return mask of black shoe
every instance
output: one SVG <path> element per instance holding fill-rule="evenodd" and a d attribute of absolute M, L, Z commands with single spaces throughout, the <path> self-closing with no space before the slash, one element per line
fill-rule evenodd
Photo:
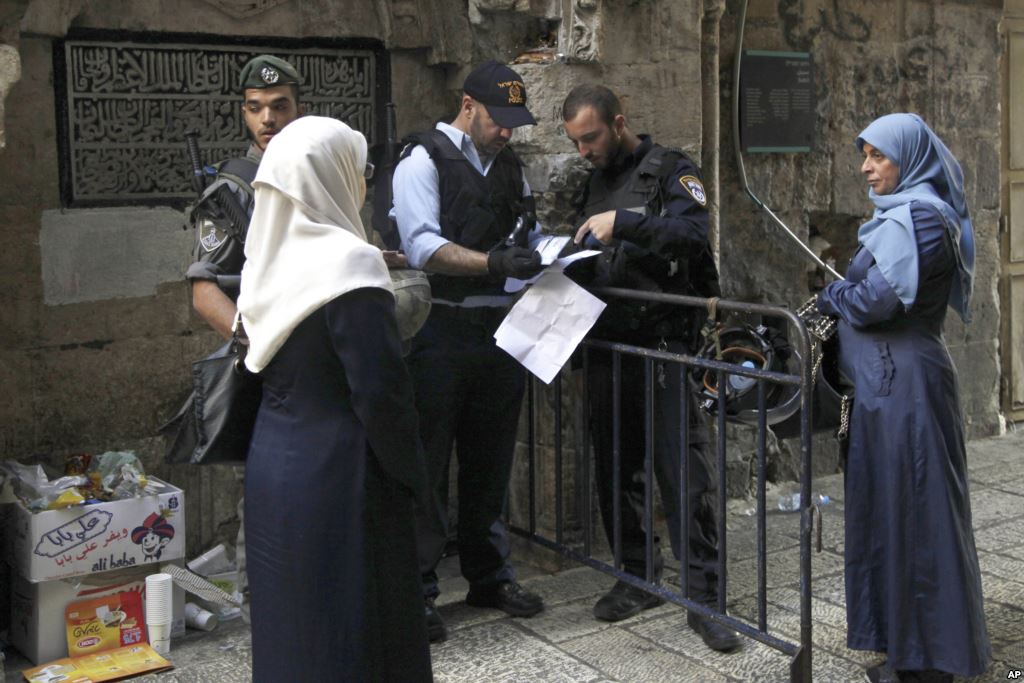
<path fill-rule="evenodd" d="M 687 623 L 702 639 L 706 646 L 716 651 L 726 653 L 739 649 L 740 641 L 738 634 L 727 627 L 689 611 L 687 617 Z"/>
<path fill-rule="evenodd" d="M 487 607 L 499 609 L 512 616 L 523 617 L 531 617 L 544 609 L 544 604 L 540 596 L 525 589 L 518 582 L 512 581 L 500 582 L 496 587 L 490 587 L 482 589 L 471 586 L 466 598 L 466 603 L 475 607 Z"/>
<path fill-rule="evenodd" d="M 622 581 L 617 581 L 611 590 L 599 599 L 593 609 L 594 616 L 602 621 L 615 622 L 629 618 L 645 610 L 662 605 L 665 601 L 660 597 L 642 590 Z"/>
<path fill-rule="evenodd" d="M 870 683 L 900 683 L 901 677 L 893 669 L 889 667 L 887 662 L 883 662 L 876 666 L 868 667 L 865 672 L 865 676 Z"/>
<path fill-rule="evenodd" d="M 425 598 L 425 614 L 428 638 L 430 643 L 441 642 L 447 640 L 447 628 L 445 622 L 436 608 L 434 598 Z"/>

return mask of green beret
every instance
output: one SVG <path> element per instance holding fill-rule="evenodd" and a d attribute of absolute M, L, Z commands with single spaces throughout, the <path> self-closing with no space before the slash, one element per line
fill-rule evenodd
<path fill-rule="evenodd" d="M 242 67 L 239 78 L 239 86 L 240 90 L 255 88 L 259 89 L 284 85 L 294 85 L 299 86 L 303 83 L 296 69 L 288 62 L 272 55 L 264 54 L 253 58 Z"/>

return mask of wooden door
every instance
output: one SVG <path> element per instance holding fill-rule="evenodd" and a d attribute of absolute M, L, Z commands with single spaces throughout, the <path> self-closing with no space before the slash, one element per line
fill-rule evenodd
<path fill-rule="evenodd" d="M 1006 38 L 1002 72 L 1003 121 L 1002 216 L 1000 242 L 1001 274 L 1001 352 L 1002 370 L 1001 389 L 1002 407 L 1007 418 L 1016 421 L 1024 420 L 1024 0 L 1005 0 L 1002 30 Z"/>

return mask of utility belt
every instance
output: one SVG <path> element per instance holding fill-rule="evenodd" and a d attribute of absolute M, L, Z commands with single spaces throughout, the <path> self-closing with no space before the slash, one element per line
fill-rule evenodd
<path fill-rule="evenodd" d="M 697 339 L 701 322 L 699 316 L 692 311 L 681 306 L 656 302 L 613 302 L 607 307 L 595 326 L 594 336 L 614 339 L 621 342 L 644 346 L 663 341 L 674 340 L 681 341 L 689 345 Z"/>
<path fill-rule="evenodd" d="M 456 321 L 460 323 L 496 329 L 504 319 L 508 312 L 508 308 L 500 306 L 484 306 L 470 307 L 454 306 L 435 303 L 431 309 L 430 318 L 435 320 Z"/>

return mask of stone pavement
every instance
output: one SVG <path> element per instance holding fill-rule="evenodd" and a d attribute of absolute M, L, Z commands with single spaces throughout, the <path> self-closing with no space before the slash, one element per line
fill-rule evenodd
<path fill-rule="evenodd" d="M 451 631 L 449 641 L 432 648 L 435 677 L 438 683 L 599 682 L 619 681 L 626 683 L 788 681 L 788 658 L 763 645 L 746 639 L 741 651 L 727 656 L 709 651 L 686 625 L 684 611 L 668 604 L 614 625 L 596 621 L 590 613 L 595 600 L 614 583 L 609 577 L 583 566 L 552 574 L 520 568 L 524 583 L 544 596 L 548 609 L 532 619 L 512 619 L 497 611 L 472 608 L 462 602 L 467 585 L 457 574 L 455 558 L 448 558 L 439 605 Z M 989 672 L 970 681 L 1006 681 L 1011 670 L 1024 668 L 1024 433 L 976 441 L 968 444 L 973 512 L 994 661 Z M 862 669 L 882 657 L 846 649 L 842 549 L 842 480 L 836 475 L 815 480 L 815 491 L 830 495 L 833 502 L 824 509 L 823 552 L 813 554 L 813 680 L 840 683 L 863 680 Z M 228 683 L 249 681 L 250 648 L 247 627 L 238 619 L 209 634 L 192 631 L 172 644 L 172 657 L 176 670 L 136 680 L 166 683 Z M 770 632 L 795 642 L 799 634 L 798 516 L 772 510 L 779 491 L 770 491 L 767 542 L 768 619 Z M 756 563 L 755 518 L 747 514 L 753 503 L 737 499 L 728 503 L 729 607 L 732 614 L 753 620 L 756 616 L 755 589 Z M 6 682 L 22 681 L 18 672 L 28 663 L 8 649 Z"/>

